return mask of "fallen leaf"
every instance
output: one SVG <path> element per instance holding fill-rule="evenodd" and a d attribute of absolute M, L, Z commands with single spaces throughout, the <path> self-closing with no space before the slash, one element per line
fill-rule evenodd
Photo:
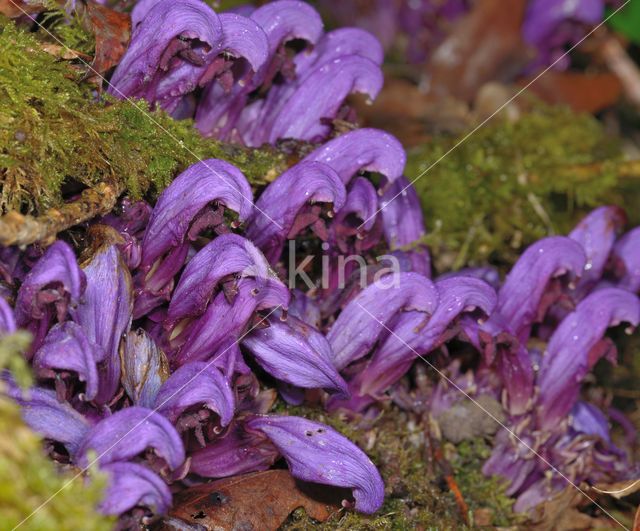
<path fill-rule="evenodd" d="M 51 43 L 44 43 L 41 47 L 44 51 L 54 56 L 62 59 L 67 60 L 81 59 L 85 61 L 91 60 L 91 56 L 81 52 L 74 50 L 68 48 L 57 44 Z"/>
<path fill-rule="evenodd" d="M 45 10 L 46 7 L 42 1 L 34 0 L 30 1 L 14 0 L 0 0 L 0 14 L 4 15 L 10 18 L 15 18 L 27 14 L 35 14 Z"/>
<path fill-rule="evenodd" d="M 199 526 L 203 529 L 277 530 L 291 513 L 298 508 L 303 507 L 309 517 L 323 522 L 340 508 L 340 500 L 344 498 L 342 490 L 329 487 L 299 483 L 285 470 L 270 470 L 268 471 L 222 479 L 203 485 L 191 488 L 174 495 L 174 507 L 170 514 L 170 518 L 160 525 L 160 529 L 167 530 L 176 528 L 176 518 L 181 525 Z"/>
<path fill-rule="evenodd" d="M 102 75 L 118 63 L 126 50 L 131 36 L 131 22 L 129 14 L 118 12 L 96 3 L 87 3 L 86 10 L 90 27 L 95 35 L 96 43 L 94 60 L 92 64 L 92 69 Z"/>
<path fill-rule="evenodd" d="M 596 73 L 562 72 L 549 70 L 527 89 L 547 102 L 553 104 L 569 104 L 575 111 L 595 113 L 613 105 L 619 100 L 622 92 L 622 85 L 617 76 L 611 73 Z M 520 85 L 526 86 L 531 80 L 526 78 L 519 81 Z"/>

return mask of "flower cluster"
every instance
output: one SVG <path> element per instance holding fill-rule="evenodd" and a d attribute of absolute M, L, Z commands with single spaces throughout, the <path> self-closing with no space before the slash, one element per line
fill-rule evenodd
<path fill-rule="evenodd" d="M 344 101 L 353 92 L 366 94 L 372 100 L 382 87 L 383 78 L 380 66 L 383 56 L 381 45 L 370 33 L 356 28 L 343 28 L 324 34 L 321 18 L 311 6 L 298 0 L 279 0 L 256 9 L 246 6 L 232 13 L 217 14 L 201 0 L 174 2 L 170 0 L 144 0 L 137 3 L 132 12 L 132 36 L 130 46 L 113 75 L 109 92 L 118 97 L 139 97 L 159 106 L 177 118 L 194 118 L 197 128 L 205 135 L 254 147 L 286 138 L 314 141 L 325 139 L 331 131 L 333 120 L 349 120 L 354 115 Z"/>

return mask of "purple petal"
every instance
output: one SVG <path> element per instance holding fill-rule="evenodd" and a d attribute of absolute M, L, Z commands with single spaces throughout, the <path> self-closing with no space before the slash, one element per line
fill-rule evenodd
<path fill-rule="evenodd" d="M 267 37 L 265 33 L 259 25 L 253 19 L 236 14 L 228 13 L 224 13 L 219 16 L 223 29 L 223 37 L 222 48 L 227 53 L 235 57 L 241 57 L 246 59 L 254 72 L 259 70 L 268 59 L 269 55 L 269 47 Z"/>
<path fill-rule="evenodd" d="M 361 56 L 352 55 L 341 57 L 319 67 L 309 74 L 286 100 L 275 104 L 278 110 L 276 118 L 270 128 L 268 143 L 275 143 L 278 139 L 289 138 L 312 141 L 317 138 L 322 137 L 327 133 L 329 126 L 323 123 L 323 119 L 333 119 L 348 96 L 353 93 L 362 93 L 367 95 L 371 100 L 375 99 L 383 84 L 383 77 L 380 68 L 373 62 Z"/>
<path fill-rule="evenodd" d="M 570 238 L 578 242 L 584 249 L 587 260 L 579 285 L 585 291 L 591 288 L 601 277 L 618 233 L 627 221 L 623 210 L 614 206 L 604 206 L 594 210 L 579 223 L 569 235 Z"/>
<path fill-rule="evenodd" d="M 203 361 L 211 358 L 216 354 L 220 355 L 238 341 L 256 311 L 278 307 L 286 309 L 290 296 L 289 292 L 285 285 L 280 283 L 272 283 L 260 290 L 254 281 L 249 279 L 244 279 L 238 282 L 238 291 L 232 303 L 228 301 L 224 292 L 219 293 L 209 305 L 206 312 L 187 327 L 182 334 L 184 340 L 183 344 L 175 356 L 175 363 L 179 366 L 191 361 Z"/>
<path fill-rule="evenodd" d="M 276 275 L 270 267 L 264 256 L 252 242 L 238 235 L 232 234 L 224 234 L 216 238 L 204 247 L 189 261 L 182 274 L 170 302 L 167 320 L 167 326 L 172 326 L 181 319 L 202 314 L 211 298 L 220 287 L 220 283 L 227 277 L 233 275 L 235 279 L 246 278 L 250 277 L 259 280 L 258 284 L 265 285 L 271 281 L 278 282 Z"/>
<path fill-rule="evenodd" d="M 142 453 L 148 448 L 153 448 L 156 454 L 165 460 L 169 467 L 173 470 L 179 467 L 186 458 L 182 441 L 176 430 L 166 418 L 150 409 L 134 406 L 119 411 L 104 419 L 94 426 L 86 436 L 77 452 L 79 465 L 85 467 L 88 463 L 87 452 L 91 450 L 96 452 L 98 461 L 102 465 L 120 461 L 127 461 Z"/>
<path fill-rule="evenodd" d="M 571 428 L 577 432 L 600 437 L 603 441 L 610 442 L 610 428 L 608 420 L 602 411 L 592 404 L 581 401 L 576 402 L 571 411 Z"/>
<path fill-rule="evenodd" d="M 232 420 L 235 406 L 234 394 L 226 379 L 218 369 L 204 362 L 192 362 L 176 370 L 162 386 L 156 398 L 155 405 L 156 410 L 174 423 L 186 409 L 199 404 L 217 413 L 220 417 L 220 424 L 225 427 Z"/>
<path fill-rule="evenodd" d="M 191 462 L 190 471 L 204 477 L 218 478 L 265 470 L 271 467 L 279 454 L 270 442 L 266 441 L 261 436 L 247 432 L 241 424 L 234 422 L 229 428 L 226 434 L 203 448 L 195 450 L 191 455 Z"/>
<path fill-rule="evenodd" d="M 290 232 L 301 209 L 308 203 L 332 203 L 336 212 L 344 205 L 346 198 L 345 187 L 336 173 L 327 165 L 315 162 L 300 162 L 281 175 L 265 189 L 256 203 L 256 207 L 247 229 L 247 235 L 263 252 L 267 258 L 272 263 L 280 257 L 286 238 L 292 236 Z"/>
<path fill-rule="evenodd" d="M 539 422 L 542 428 L 550 429 L 570 412 L 578 396 L 581 382 L 601 356 L 605 355 L 608 345 L 602 341 L 607 328 L 627 321 L 635 327 L 640 321 L 640 302 L 637 296 L 624 290 L 613 288 L 604 288 L 591 294 L 578 304 L 575 311 L 565 317 L 549 340 L 546 352 L 542 360 L 538 381 L 540 390 L 539 405 Z"/>
<path fill-rule="evenodd" d="M 338 317 L 327 336 L 335 356 L 334 364 L 340 371 L 350 363 L 366 355 L 377 341 L 379 336 L 386 331 L 391 319 L 399 312 L 413 310 L 427 314 L 433 314 L 438 304 L 438 291 L 430 280 L 416 273 L 400 273 L 385 276 L 363 290 L 349 303 Z"/>
<path fill-rule="evenodd" d="M 322 335 L 311 327 L 289 315 L 288 322 L 282 322 L 277 318 L 270 319 L 268 327 L 255 330 L 242 340 L 242 345 L 248 349 L 254 356 L 256 360 L 266 371 L 277 379 L 302 388 L 322 388 L 328 391 L 343 394 L 348 394 L 347 385 L 332 364 L 332 358 L 330 347 Z M 316 349 L 308 339 L 313 334 L 315 341 L 322 341 L 326 344 L 325 348 Z"/>
<path fill-rule="evenodd" d="M 289 315 L 294 317 L 310 325 L 315 328 L 320 328 L 321 320 L 321 315 L 320 308 L 316 301 L 299 289 L 291 289 L 292 297 L 288 310 Z"/>
<path fill-rule="evenodd" d="M 33 363 L 37 372 L 52 370 L 65 370 L 77 373 L 79 380 L 86 384 L 83 400 L 92 401 L 97 395 L 99 382 L 97 364 L 105 358 L 107 353 L 101 346 L 89 340 L 83 328 L 75 323 L 70 322 L 54 325 L 47 335 L 42 345 L 36 353 Z"/>
<path fill-rule="evenodd" d="M 99 506 L 99 510 L 104 514 L 118 516 L 136 507 L 147 507 L 155 514 L 161 515 L 166 513 L 171 506 L 172 498 L 168 485 L 158 475 L 142 465 L 136 463 L 114 462 L 101 467 L 101 471 L 109 476 L 109 485 Z"/>
<path fill-rule="evenodd" d="M 496 317 L 504 321 L 510 332 L 521 340 L 528 338 L 531 325 L 537 320 L 542 297 L 551 278 L 570 272 L 580 276 L 586 261 L 585 254 L 580 244 L 566 237 L 550 237 L 541 240 L 528 247 L 509 273 L 498 295 L 498 304 L 496 310 Z"/>
<path fill-rule="evenodd" d="M 131 276 L 116 246 L 110 245 L 97 251 L 88 265 L 83 268 L 88 282 L 83 300 L 72 312 L 73 320 L 83 328 L 89 340 L 101 346 L 106 352 L 105 364 L 100 369 L 100 379 L 99 392 L 95 399 L 99 404 L 107 403 L 114 395 L 119 385 L 121 369 L 120 365 L 119 348 L 121 339 L 130 327 L 132 316 L 133 297 Z"/>
<path fill-rule="evenodd" d="M 379 509 L 384 499 L 384 484 L 375 466 L 365 454 L 349 440 L 328 426 L 302 418 L 287 416 L 260 416 L 249 420 L 248 426 L 265 434 L 281 452 L 288 464 L 291 473 L 296 479 L 352 489 L 356 510 L 366 513 L 373 513 Z"/>
<path fill-rule="evenodd" d="M 251 187 L 242 173 L 235 167 L 227 162 L 215 159 L 207 159 L 191 166 L 176 178 L 168 188 L 160 195 L 143 240 L 143 267 L 150 268 L 157 259 L 184 243 L 189 227 L 196 217 L 209 203 L 218 202 L 237 213 L 241 221 L 248 218 L 252 210 L 252 194 Z"/>
<path fill-rule="evenodd" d="M 14 314 L 12 309 L 9 305 L 4 298 L 0 297 L 0 337 L 6 335 L 11 334 L 16 331 L 17 327 L 16 326 Z"/>
<path fill-rule="evenodd" d="M 377 193 L 372 183 L 363 177 L 356 177 L 350 184 L 346 199 L 344 206 L 340 209 L 331 225 L 331 229 L 334 237 L 339 239 L 366 231 L 370 231 L 375 223 L 377 211 Z"/>
<path fill-rule="evenodd" d="M 621 269 L 621 278 L 618 284 L 619 287 L 635 293 L 640 292 L 640 226 L 623 235 L 615 244 L 613 251 L 614 259 L 619 263 L 615 264 Z"/>
<path fill-rule="evenodd" d="M 157 344 L 143 329 L 139 328 L 135 331 L 130 331 L 125 335 L 121 350 L 122 366 L 122 384 L 133 404 L 144 407 L 151 408 L 155 402 L 156 396 L 163 383 L 169 376 L 169 363 L 164 353 Z"/>
<path fill-rule="evenodd" d="M 222 40 L 222 26 L 215 12 L 206 4 L 197 0 L 185 0 L 176 3 L 172 0 L 161 0 L 150 7 L 145 15 L 139 11 L 136 15 L 136 23 L 141 16 L 139 24 L 134 28 L 129 46 L 112 77 L 108 92 L 120 98 L 131 97 L 147 97 L 150 101 L 154 100 L 154 87 L 160 83 L 168 70 L 170 74 L 177 69 L 184 68 L 184 77 L 173 80 L 174 91 L 182 95 L 194 89 L 197 79 L 192 78 L 194 72 L 193 63 L 179 56 L 178 51 L 183 48 L 189 51 L 198 63 L 205 64 L 219 53 Z M 172 46 L 176 48 L 174 53 Z"/>
<path fill-rule="evenodd" d="M 90 428 L 89 422 L 66 402 L 59 402 L 54 391 L 35 387 L 24 391 L 11 381 L 4 379 L 7 384 L 6 393 L 21 406 L 21 416 L 27 425 L 44 437 L 62 443 L 68 449 L 69 453 L 73 454 Z"/>
<path fill-rule="evenodd" d="M 332 167 L 346 185 L 357 172 L 365 171 L 379 173 L 385 176 L 388 181 L 393 182 L 401 177 L 406 163 L 406 154 L 401 144 L 396 138 L 381 130 L 364 128 L 351 131 L 327 142 L 312 152 L 302 160 L 322 162 Z"/>

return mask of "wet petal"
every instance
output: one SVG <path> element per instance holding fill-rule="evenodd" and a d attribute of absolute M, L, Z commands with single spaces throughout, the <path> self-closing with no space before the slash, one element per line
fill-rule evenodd
<path fill-rule="evenodd" d="M 280 176 L 265 189 L 256 203 L 256 207 L 247 229 L 247 235 L 263 252 L 267 258 L 272 263 L 280 257 L 286 238 L 291 236 L 290 232 L 301 209 L 308 203 L 332 203 L 336 212 L 344 205 L 346 198 L 345 187 L 336 173 L 327 165 L 315 162 L 304 162 L 295 165 Z"/>
<path fill-rule="evenodd" d="M 120 462 L 114 462 L 101 467 L 100 470 L 109 476 L 108 487 L 105 492 L 103 501 L 99 504 L 99 509 L 103 514 L 118 516 L 138 506 L 149 508 L 155 514 L 161 515 L 166 513 L 171 506 L 172 498 L 169 488 L 162 478 L 144 466 L 136 463 Z"/>
<path fill-rule="evenodd" d="M 196 217 L 209 203 L 218 202 L 237 213 L 242 221 L 248 218 L 252 210 L 252 193 L 250 185 L 240 170 L 227 162 L 216 159 L 207 159 L 191 166 L 176 178 L 168 188 L 161 194 L 155 207 L 143 241 L 143 257 L 142 266 L 148 268 L 159 258 L 174 248 L 181 246 L 185 240 L 190 226 Z"/>
<path fill-rule="evenodd" d="M 323 119 L 333 119 L 348 96 L 353 93 L 366 94 L 371 100 L 375 99 L 382 86 L 383 78 L 380 68 L 371 60 L 355 55 L 341 57 L 325 64 L 308 74 L 285 101 L 271 104 L 278 108 L 277 116 L 270 128 L 268 142 L 275 143 L 278 139 L 289 138 L 312 141 L 325 136 L 330 126 L 323 124 Z"/>
<path fill-rule="evenodd" d="M 621 270 L 621 278 L 618 284 L 619 287 L 637 293 L 640 289 L 640 226 L 623 235 L 615 244 L 613 251 L 613 255 L 618 263 L 617 265 Z"/>
<path fill-rule="evenodd" d="M 334 364 L 340 370 L 352 362 L 366 355 L 377 341 L 379 336 L 386 332 L 390 321 L 398 312 L 412 310 L 432 315 L 438 304 L 438 296 L 437 289 L 431 281 L 421 275 L 414 273 L 399 273 L 382 277 L 357 295 L 344 309 L 331 328 L 327 337 L 335 355 Z"/>
<path fill-rule="evenodd" d="M 156 454 L 165 460 L 169 467 L 173 470 L 179 467 L 186 458 L 182 441 L 176 430 L 166 418 L 150 409 L 134 406 L 119 411 L 97 423 L 86 436 L 78 450 L 78 465 L 85 467 L 88 463 L 87 452 L 91 450 L 96 452 L 98 461 L 101 465 L 121 461 L 127 461 L 142 453 L 148 448 L 153 448 Z"/>
<path fill-rule="evenodd" d="M 363 171 L 379 173 L 385 176 L 388 181 L 395 181 L 401 177 L 406 163 L 406 154 L 400 142 L 393 136 L 381 130 L 375 129 L 362 128 L 345 133 L 340 136 L 325 143 L 305 157 L 304 161 L 313 161 L 322 162 L 328 165 L 337 172 L 345 185 L 359 172 Z"/>
<path fill-rule="evenodd" d="M 278 456 L 278 452 L 271 443 L 259 435 L 247 431 L 241 423 L 234 422 L 224 436 L 217 439 L 203 448 L 195 450 L 191 455 L 191 462 L 190 471 L 203 477 L 218 478 L 259 471 L 266 470 L 272 466 Z"/>
<path fill-rule="evenodd" d="M 267 37 L 265 33 L 259 25 L 252 19 L 237 14 L 229 13 L 222 13 L 219 17 L 222 24 L 223 32 L 222 48 L 226 53 L 236 57 L 245 58 L 251 67 L 253 71 L 258 71 L 268 59 L 269 55 L 269 47 Z"/>
<path fill-rule="evenodd" d="M 44 370 L 65 370 L 77 373 L 79 380 L 86 384 L 84 399 L 90 401 L 94 399 L 98 391 L 99 382 L 97 364 L 105 358 L 107 353 L 101 346 L 89 340 L 82 327 L 72 322 L 67 322 L 53 326 L 47 335 L 42 345 L 36 353 L 34 358 L 33 365 L 37 372 Z"/>
<path fill-rule="evenodd" d="M 72 312 L 73 320 L 83 328 L 89 340 L 101 346 L 106 351 L 105 364 L 100 367 L 99 376 L 100 380 L 99 391 L 95 401 L 99 403 L 106 403 L 113 397 L 119 385 L 121 368 L 120 364 L 119 349 L 121 340 L 131 325 L 133 301 L 132 279 L 116 245 L 110 245 L 97 250 L 90 263 L 83 268 L 87 281 L 87 285 L 83 301 Z"/>
<path fill-rule="evenodd" d="M 551 278 L 569 272 L 580 275 L 583 270 L 586 260 L 582 246 L 573 240 L 565 237 L 551 237 L 540 240 L 528 247 L 511 270 L 498 294 L 498 304 L 496 310 L 496 317 L 504 321 L 510 332 L 523 341 L 528 336 L 531 325 L 537 320 L 542 297 Z"/>
<path fill-rule="evenodd" d="M 544 428 L 551 428 L 569 413 L 577 398 L 582 380 L 602 355 L 606 354 L 608 345 L 601 342 L 608 327 L 615 326 L 625 321 L 636 327 L 640 320 L 640 302 L 637 296 L 624 290 L 613 288 L 604 288 L 591 294 L 578 304 L 575 311 L 569 314 L 560 324 L 550 339 L 542 361 L 538 381 L 540 391 L 539 406 L 539 423 Z"/>
<path fill-rule="evenodd" d="M 27 425 L 44 437 L 62 443 L 72 455 L 75 451 L 90 428 L 89 421 L 67 403 L 58 401 L 56 393 L 50 390 L 36 387 L 26 390 L 22 390 L 11 380 L 3 378 L 7 385 L 6 393 L 21 406 L 21 415 Z"/>
<path fill-rule="evenodd" d="M 328 391 L 348 394 L 347 385 L 332 364 L 332 358 L 330 347 L 322 335 L 311 327 L 289 315 L 287 322 L 283 322 L 276 318 L 270 318 L 268 327 L 255 330 L 242 340 L 242 345 L 248 349 L 254 356 L 256 360 L 266 371 L 277 379 L 302 388 L 322 388 Z M 315 341 L 324 340 L 326 347 L 322 349 L 316 349 L 307 338 L 313 334 Z"/>
<path fill-rule="evenodd" d="M 164 353 L 153 339 L 143 329 L 139 328 L 135 331 L 131 331 L 126 334 L 121 347 L 122 377 L 122 384 L 129 397 L 134 405 L 151 408 L 155 402 L 156 396 L 163 383 L 169 376 L 169 368 L 167 359 Z"/>
<path fill-rule="evenodd" d="M 232 234 L 226 234 L 217 237 L 203 248 L 189 261 L 182 274 L 170 302 L 167 321 L 167 326 L 172 326 L 178 320 L 203 313 L 211 298 L 219 288 L 222 280 L 232 275 L 238 280 L 242 278 L 255 278 L 259 285 L 266 284 L 272 281 L 278 281 L 277 277 L 260 251 L 252 242 L 238 235 Z"/>
<path fill-rule="evenodd" d="M 384 499 L 384 485 L 378 471 L 366 454 L 346 438 L 328 426 L 299 417 L 283 416 L 260 416 L 252 419 L 247 423 L 250 428 L 264 433 L 280 451 L 289 465 L 290 471 L 295 478 L 307 481 L 352 489 L 356 509 L 361 512 L 372 513 L 379 509 Z"/>
<path fill-rule="evenodd" d="M 580 281 L 579 286 L 585 291 L 599 281 L 618 233 L 627 221 L 623 210 L 614 206 L 604 206 L 594 210 L 577 225 L 569 235 L 570 238 L 576 241 L 583 247 L 587 260 Z"/>
<path fill-rule="evenodd" d="M 217 413 L 220 417 L 221 426 L 227 426 L 233 417 L 235 405 L 234 394 L 226 379 L 218 369 L 209 364 L 202 362 L 193 362 L 185 365 L 175 371 L 163 385 L 156 398 L 155 405 L 156 410 L 174 423 L 186 409 L 199 404 Z"/>
<path fill-rule="evenodd" d="M 363 177 L 356 177 L 350 184 L 345 203 L 339 211 L 331 224 L 331 230 L 335 238 L 341 238 L 358 233 L 360 231 L 370 231 L 375 223 L 377 211 L 377 193 L 372 183 Z"/>

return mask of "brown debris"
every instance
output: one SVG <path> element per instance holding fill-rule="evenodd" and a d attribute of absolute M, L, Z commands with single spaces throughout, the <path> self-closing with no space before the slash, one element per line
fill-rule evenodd
<path fill-rule="evenodd" d="M 337 490 L 332 487 L 318 487 L 299 483 L 285 470 L 271 470 L 267 471 L 227 478 L 203 485 L 191 488 L 174 496 L 174 506 L 170 514 L 170 519 L 162 523 L 160 529 L 169 530 L 178 528 L 176 520 L 182 525 L 199 526 L 203 529 L 235 529 L 268 531 L 278 529 L 292 512 L 300 507 L 304 508 L 308 516 L 319 521 L 324 521 L 340 509 L 340 494 L 334 502 L 332 495 Z"/>
<path fill-rule="evenodd" d="M 16 18 L 28 14 L 36 14 L 45 10 L 46 8 L 44 1 L 32 0 L 28 1 L 18 0 L 0 0 L 0 14 L 4 15 L 10 18 Z"/>
<path fill-rule="evenodd" d="M 128 46 L 131 34 L 131 20 L 129 14 L 118 12 L 96 3 L 91 2 L 86 5 L 86 11 L 91 31 L 95 34 L 96 43 L 95 48 L 95 55 L 91 73 L 103 74 L 119 63 Z"/>
<path fill-rule="evenodd" d="M 113 184 L 101 183 L 95 187 L 84 190 L 76 200 L 65 204 L 59 208 L 52 208 L 40 216 L 23 215 L 15 211 L 10 212 L 0 218 L 0 245 L 6 246 L 13 245 L 28 245 L 36 242 L 40 242 L 46 245 L 51 243 L 58 233 L 80 223 L 87 221 L 97 216 L 106 214 L 114 208 L 120 192 Z"/>

